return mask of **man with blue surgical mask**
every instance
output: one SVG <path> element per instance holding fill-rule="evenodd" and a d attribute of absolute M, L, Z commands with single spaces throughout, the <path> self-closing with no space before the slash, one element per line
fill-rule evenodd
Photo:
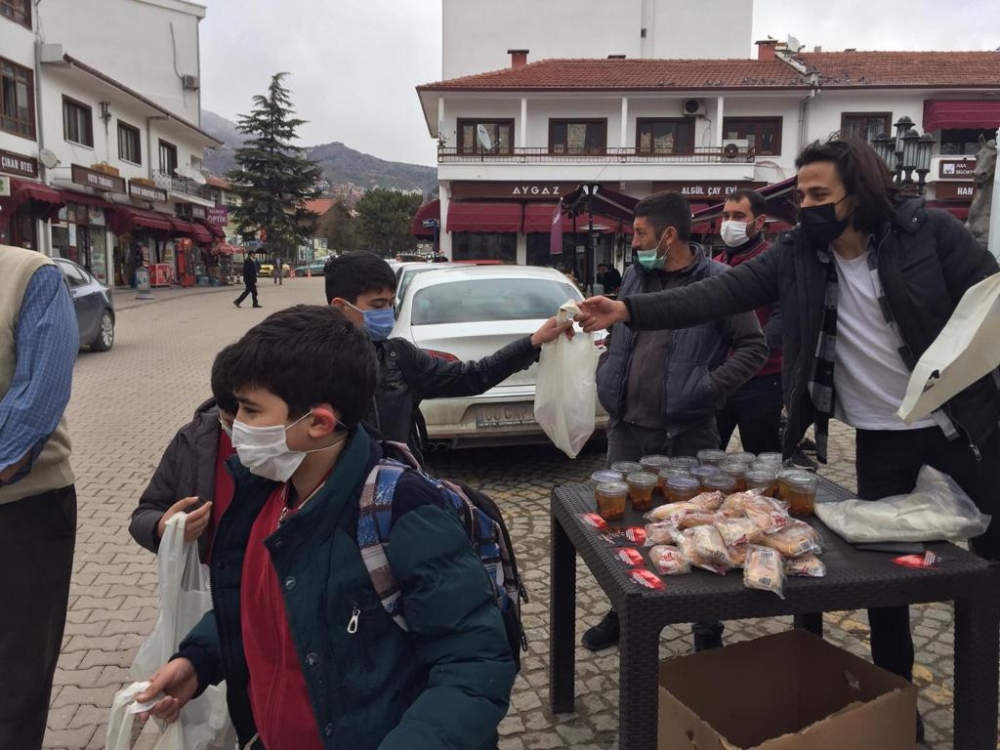
<path fill-rule="evenodd" d="M 351 322 L 367 331 L 376 349 L 379 367 L 379 380 L 374 402 L 363 421 L 383 439 L 406 443 L 418 451 L 425 431 L 418 404 L 424 399 L 473 396 L 483 393 L 518 371 L 526 369 L 536 362 L 542 345 L 556 339 L 570 328 L 572 324 L 557 325 L 554 317 L 545 322 L 536 332 L 515 341 L 478 361 L 463 362 L 430 355 L 403 338 L 390 338 L 395 319 L 393 306 L 396 292 L 396 278 L 390 266 L 381 258 L 369 252 L 351 252 L 331 260 L 325 268 L 326 297 L 329 304 L 339 308 Z"/>
<path fill-rule="evenodd" d="M 637 462 L 645 455 L 696 456 L 699 450 L 719 448 L 716 412 L 733 392 L 753 376 L 767 359 L 768 348 L 754 313 L 740 313 L 708 325 L 672 332 L 637 332 L 622 324 L 611 328 L 610 346 L 597 371 L 598 398 L 610 416 L 608 431 L 608 465 L 622 461 Z M 634 210 L 633 264 L 625 271 L 619 294 L 628 295 L 683 287 L 727 271 L 726 267 L 709 259 L 700 246 L 689 242 L 692 218 L 689 203 L 679 193 L 663 192 L 642 199 Z M 613 610 L 583 635 L 583 646 L 594 651 L 614 646 L 620 636 L 618 614 Z M 710 622 L 693 625 L 696 651 L 721 646 L 722 623 Z"/>

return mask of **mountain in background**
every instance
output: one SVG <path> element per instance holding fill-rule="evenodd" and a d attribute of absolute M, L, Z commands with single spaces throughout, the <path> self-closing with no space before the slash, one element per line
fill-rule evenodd
<path fill-rule="evenodd" d="M 352 194 L 378 187 L 409 191 L 419 191 L 426 196 L 437 191 L 437 171 L 432 167 L 387 161 L 352 149 L 339 142 L 334 142 L 305 148 L 306 155 L 321 166 L 324 177 L 330 184 L 330 192 Z M 223 142 L 223 146 L 213 150 L 205 149 L 204 167 L 213 174 L 222 176 L 235 167 L 235 151 L 245 141 L 245 136 L 238 132 L 235 123 L 210 111 L 202 110 L 202 129 Z"/>

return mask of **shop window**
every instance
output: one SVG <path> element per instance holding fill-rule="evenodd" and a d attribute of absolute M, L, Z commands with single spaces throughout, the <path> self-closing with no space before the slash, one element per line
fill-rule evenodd
<path fill-rule="evenodd" d="M 941 136 L 940 154 L 950 156 L 976 156 L 980 150 L 979 139 L 981 135 L 988 141 L 996 138 L 996 130 L 990 129 L 942 129 Z"/>
<path fill-rule="evenodd" d="M 67 141 L 92 148 L 94 144 L 93 138 L 92 115 L 92 107 L 64 96 L 63 103 L 64 137 Z"/>
<path fill-rule="evenodd" d="M 517 249 L 517 235 L 513 233 L 490 233 L 456 232 L 453 236 L 453 260 L 498 260 L 508 263 L 516 263 Z"/>
<path fill-rule="evenodd" d="M 141 140 L 140 131 L 135 127 L 120 121 L 118 123 L 118 138 L 119 158 L 130 163 L 141 165 L 142 161 L 141 152 Z"/>
<path fill-rule="evenodd" d="M 159 168 L 160 172 L 173 178 L 178 165 L 177 147 L 168 142 L 159 139 Z"/>
<path fill-rule="evenodd" d="M 35 121 L 34 89 L 33 72 L 29 69 L 16 64 L 0 57 L 0 130 L 34 140 L 36 136 Z M 6 7 L 0 2 L 0 8 Z"/>
<path fill-rule="evenodd" d="M 694 154 L 694 121 L 689 118 L 650 119 L 640 118 L 637 122 L 637 152 L 641 154 Z"/>
<path fill-rule="evenodd" d="M 549 123 L 549 149 L 552 154 L 587 155 L 595 154 L 600 155 L 605 154 L 607 149 L 607 120 L 561 120 L 551 119 Z"/>
<path fill-rule="evenodd" d="M 512 154 L 515 122 L 511 119 L 507 120 L 480 120 L 458 119 L 458 152 L 462 154 L 477 155 L 482 153 L 499 154 Z M 479 141 L 478 131 L 481 127 L 488 136 L 493 147 L 486 152 L 482 147 Z"/>
<path fill-rule="evenodd" d="M 0 0 L 0 17 L 7 18 L 30 29 L 32 28 L 31 15 L 31 0 Z"/>
<path fill-rule="evenodd" d="M 753 150 L 755 156 L 775 156 L 781 154 L 782 117 L 741 117 L 739 118 L 725 118 L 723 126 L 723 140 L 746 140 L 749 148 Z"/>
<path fill-rule="evenodd" d="M 875 112 L 865 113 L 850 112 L 842 113 L 840 137 L 859 137 L 867 140 L 883 133 L 890 133 L 892 114 L 888 112 Z"/>

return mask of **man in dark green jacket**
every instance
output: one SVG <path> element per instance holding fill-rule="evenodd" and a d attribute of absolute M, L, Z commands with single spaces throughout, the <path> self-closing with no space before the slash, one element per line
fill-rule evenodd
<path fill-rule="evenodd" d="M 232 436 L 240 461 L 231 463 L 237 484 L 233 504 L 220 523 L 214 543 L 211 567 L 213 608 L 183 642 L 177 655 L 157 672 L 141 701 L 165 694 L 149 713 L 168 721 L 175 720 L 183 705 L 207 686 L 226 679 L 229 710 L 242 746 L 280 750 L 489 748 L 495 746 L 497 726 L 507 709 L 516 670 L 490 580 L 453 510 L 422 475 L 408 470 L 396 485 L 386 554 L 402 598 L 407 631 L 390 618 L 376 593 L 358 547 L 359 497 L 383 449 L 358 424 L 376 386 L 376 360 L 369 338 L 332 307 L 299 306 L 271 315 L 234 346 L 231 376 L 239 406 Z"/>

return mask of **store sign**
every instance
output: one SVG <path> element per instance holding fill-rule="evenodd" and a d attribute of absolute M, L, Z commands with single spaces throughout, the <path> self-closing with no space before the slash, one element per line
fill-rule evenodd
<path fill-rule="evenodd" d="M 130 179 L 128 186 L 129 195 L 133 198 L 154 202 L 166 203 L 168 200 L 167 192 L 160 188 L 136 183 Z"/>
<path fill-rule="evenodd" d="M 699 182 L 677 181 L 653 182 L 653 193 L 668 191 L 676 192 L 691 200 L 721 200 L 741 189 L 751 189 L 756 190 L 766 186 L 767 182 L 744 182 L 732 183 L 720 181 L 705 181 Z"/>
<path fill-rule="evenodd" d="M 4 172 L 15 175 L 36 178 L 39 176 L 39 167 L 37 159 L 2 150 L 0 150 L 0 172 Z"/>
<path fill-rule="evenodd" d="M 976 161 L 973 157 L 972 159 L 944 159 L 939 162 L 939 177 L 947 179 L 968 178 L 973 176 L 976 168 Z"/>
<path fill-rule="evenodd" d="M 126 182 L 123 178 L 96 171 L 73 163 L 71 170 L 73 183 L 82 185 L 103 191 L 126 194 Z"/>
<path fill-rule="evenodd" d="M 557 201 L 571 193 L 579 187 L 578 183 L 508 182 L 465 182 L 460 181 L 452 183 L 451 191 L 452 197 L 473 198 L 502 198 L 522 200 Z M 601 183 L 601 187 L 618 192 L 621 186 L 617 183 Z"/>
<path fill-rule="evenodd" d="M 975 188 L 974 182 L 969 181 L 964 182 L 939 182 L 935 183 L 935 198 L 938 200 L 961 200 L 970 201 L 973 196 Z"/>
<path fill-rule="evenodd" d="M 177 215 L 186 218 L 202 219 L 203 220 L 207 219 L 207 212 L 205 207 L 189 203 L 179 203 L 177 206 Z"/>
<path fill-rule="evenodd" d="M 215 206 L 217 207 L 207 209 L 207 218 L 208 222 L 214 225 L 224 227 L 229 223 L 228 206 Z"/>

